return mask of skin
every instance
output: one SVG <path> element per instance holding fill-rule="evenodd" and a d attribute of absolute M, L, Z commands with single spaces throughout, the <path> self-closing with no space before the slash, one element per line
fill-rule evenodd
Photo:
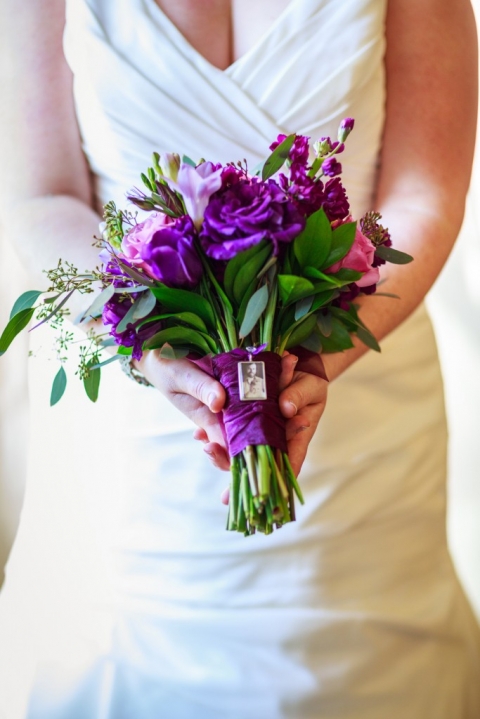
<path fill-rule="evenodd" d="M 387 265 L 385 289 L 402 297 L 400 301 L 363 297 L 361 317 L 380 340 L 412 313 L 432 285 L 453 246 L 463 218 L 465 197 L 470 177 L 476 122 L 476 38 L 474 17 L 469 0 L 389 0 L 387 22 L 387 113 L 374 207 L 380 211 L 395 240 L 395 246 L 415 256 L 415 262 L 407 268 Z M 61 256 L 82 269 L 97 265 L 96 251 L 90 246 L 90 239 L 97 231 L 99 218 L 93 206 L 90 172 L 81 149 L 72 96 L 72 78 L 63 56 L 61 43 L 64 20 L 64 1 L 4 0 L 0 20 L 0 85 L 3 91 L 0 112 L 0 217 L 5 231 L 37 283 L 41 280 L 40 268 L 53 267 Z M 253 46 L 287 5 L 289 0 L 160 0 L 158 4 L 190 42 L 209 62 L 223 69 Z M 195 433 L 216 466 L 229 468 L 216 417 L 226 399 L 221 385 L 185 360 L 162 361 L 155 352 L 148 352 L 138 365 L 149 380 L 199 426 Z M 283 358 L 280 406 L 286 418 L 290 457 L 295 471 L 299 470 L 326 404 L 327 382 L 295 370 L 295 358 L 289 354 Z M 332 382 L 367 350 L 360 342 L 346 353 L 324 356 L 327 374 Z"/>

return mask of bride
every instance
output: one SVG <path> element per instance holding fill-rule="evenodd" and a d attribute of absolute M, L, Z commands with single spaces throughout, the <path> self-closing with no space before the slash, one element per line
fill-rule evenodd
<path fill-rule="evenodd" d="M 89 240 L 97 230 L 102 203 L 114 199 L 120 206 L 153 152 L 177 151 L 222 162 L 245 157 L 256 165 L 280 131 L 302 133 L 315 139 L 334 134 L 342 117 L 355 116 L 356 126 L 341 161 L 354 216 L 373 208 L 380 210 L 398 248 L 415 256 L 408 269 L 389 265 L 384 290 L 401 298 L 364 297 L 360 316 L 382 343 L 382 355 L 373 357 L 360 342 L 345 353 L 323 357 L 330 385 L 321 379 L 295 369 L 295 357 L 284 359 L 280 405 L 286 419 L 292 465 L 300 471 L 306 502 L 295 523 L 270 536 L 246 539 L 223 532 L 224 509 L 217 500 L 228 464 L 216 418 L 224 402 L 223 387 L 186 361 L 167 362 L 151 351 L 136 366 L 155 387 L 139 386 L 114 369 L 106 373 L 98 405 L 87 406 L 73 380 L 63 403 L 49 412 L 40 376 L 52 369 L 40 360 L 31 363 L 32 419 L 29 481 L 22 520 L 0 599 L 0 708 L 8 719 L 200 719 L 254 717 L 309 719 L 474 719 L 480 715 L 480 643 L 477 626 L 452 568 L 445 537 L 445 428 L 441 382 L 432 330 L 422 302 L 448 256 L 462 220 L 474 145 L 476 96 L 476 37 L 469 0 L 289 0 L 66 0 L 5 0 L 0 26 L 0 39 L 10 60 L 2 69 L 1 212 L 3 227 L 36 280 L 61 257 L 84 269 L 98 262 Z"/>

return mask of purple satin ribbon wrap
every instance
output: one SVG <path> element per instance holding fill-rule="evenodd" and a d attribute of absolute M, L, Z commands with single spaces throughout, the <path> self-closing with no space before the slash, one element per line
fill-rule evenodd
<path fill-rule="evenodd" d="M 209 356 L 199 359 L 191 359 L 198 367 L 217 379 L 225 387 L 227 398 L 221 420 L 222 429 L 230 456 L 238 454 L 249 445 L 265 444 L 287 452 L 287 446 L 285 429 L 286 421 L 280 411 L 278 403 L 279 391 L 279 381 L 281 370 L 281 358 L 277 353 L 260 351 L 264 348 L 260 347 L 250 352 L 242 349 L 237 349 L 215 356 Z M 239 397 L 238 372 L 238 362 L 249 361 L 251 355 L 255 355 L 257 359 L 265 362 L 266 382 L 268 399 L 259 401 L 242 401 Z M 300 358 L 296 369 L 318 376 L 328 381 L 320 355 L 296 346 L 291 352 Z"/>
<path fill-rule="evenodd" d="M 278 354 L 271 352 L 251 353 L 242 349 L 235 350 L 212 357 L 213 372 L 216 379 L 224 386 L 227 397 L 223 412 L 223 418 L 229 453 L 232 457 L 240 453 L 246 446 L 264 444 L 287 452 L 285 424 L 286 420 L 280 412 L 278 401 L 279 393 L 279 381 L 281 370 L 281 359 Z M 238 362 L 248 361 L 252 354 L 265 363 L 265 375 L 267 394 L 267 399 L 258 401 L 241 401 L 239 395 Z"/>

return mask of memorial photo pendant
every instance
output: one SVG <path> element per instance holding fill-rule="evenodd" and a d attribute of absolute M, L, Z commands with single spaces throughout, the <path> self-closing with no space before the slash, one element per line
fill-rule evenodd
<path fill-rule="evenodd" d="M 267 400 L 265 363 L 260 361 L 243 361 L 238 363 L 238 371 L 239 393 L 240 400 L 245 401 L 250 401 Z"/>

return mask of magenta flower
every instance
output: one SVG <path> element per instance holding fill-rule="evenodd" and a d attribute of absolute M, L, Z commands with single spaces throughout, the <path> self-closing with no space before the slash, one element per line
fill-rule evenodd
<path fill-rule="evenodd" d="M 337 272 L 341 269 L 348 269 L 364 273 L 362 277 L 354 283 L 361 288 L 368 287 L 377 283 L 379 279 L 379 269 L 373 265 L 375 252 L 375 247 L 371 241 L 365 236 L 357 226 L 354 243 L 345 257 L 324 271 L 328 274 L 332 274 Z M 347 221 L 351 221 L 350 217 Z"/>
<path fill-rule="evenodd" d="M 346 192 L 341 182 L 340 178 L 336 177 L 327 182 L 324 189 L 324 196 L 323 207 L 328 218 L 331 222 L 335 220 L 342 220 L 348 215 L 350 207 Z"/>
<path fill-rule="evenodd" d="M 200 236 L 202 246 L 207 255 L 217 260 L 227 260 L 266 239 L 273 243 L 274 254 L 278 255 L 281 243 L 289 243 L 304 229 L 305 221 L 295 204 L 287 196 L 274 180 L 264 182 L 254 178 L 250 180 L 241 180 L 219 192 L 213 197 L 205 211 L 205 216 Z"/>
<path fill-rule="evenodd" d="M 342 170 L 342 166 L 334 156 L 333 156 L 324 160 L 322 164 L 322 170 L 324 174 L 330 177 L 334 177 L 341 174 Z"/>
<path fill-rule="evenodd" d="M 151 322 L 138 329 L 138 325 L 146 319 L 139 320 L 134 323 L 129 323 L 123 332 L 118 333 L 116 328 L 129 310 L 131 306 L 131 302 L 126 299 L 119 299 L 120 295 L 116 294 L 104 305 L 102 313 L 102 321 L 105 326 L 111 325 L 109 333 L 114 339 L 116 344 L 133 348 L 132 357 L 139 360 L 142 356 L 142 349 L 143 343 L 152 337 L 162 329 L 162 321 Z M 136 293 L 132 295 L 132 299 L 136 299 L 137 295 Z M 154 316 L 157 310 L 154 310 L 150 316 Z"/>
<path fill-rule="evenodd" d="M 161 227 L 154 232 L 149 242 L 140 246 L 140 256 L 144 264 L 144 268 L 149 276 L 173 288 L 192 288 L 197 285 L 202 275 L 202 264 L 194 245 L 196 233 L 192 220 L 187 215 L 175 219 L 170 223 Z"/>
<path fill-rule="evenodd" d="M 343 143 L 346 139 L 354 127 L 354 118 L 344 118 L 341 122 L 339 127 L 338 134 L 338 138 L 339 142 Z"/>

